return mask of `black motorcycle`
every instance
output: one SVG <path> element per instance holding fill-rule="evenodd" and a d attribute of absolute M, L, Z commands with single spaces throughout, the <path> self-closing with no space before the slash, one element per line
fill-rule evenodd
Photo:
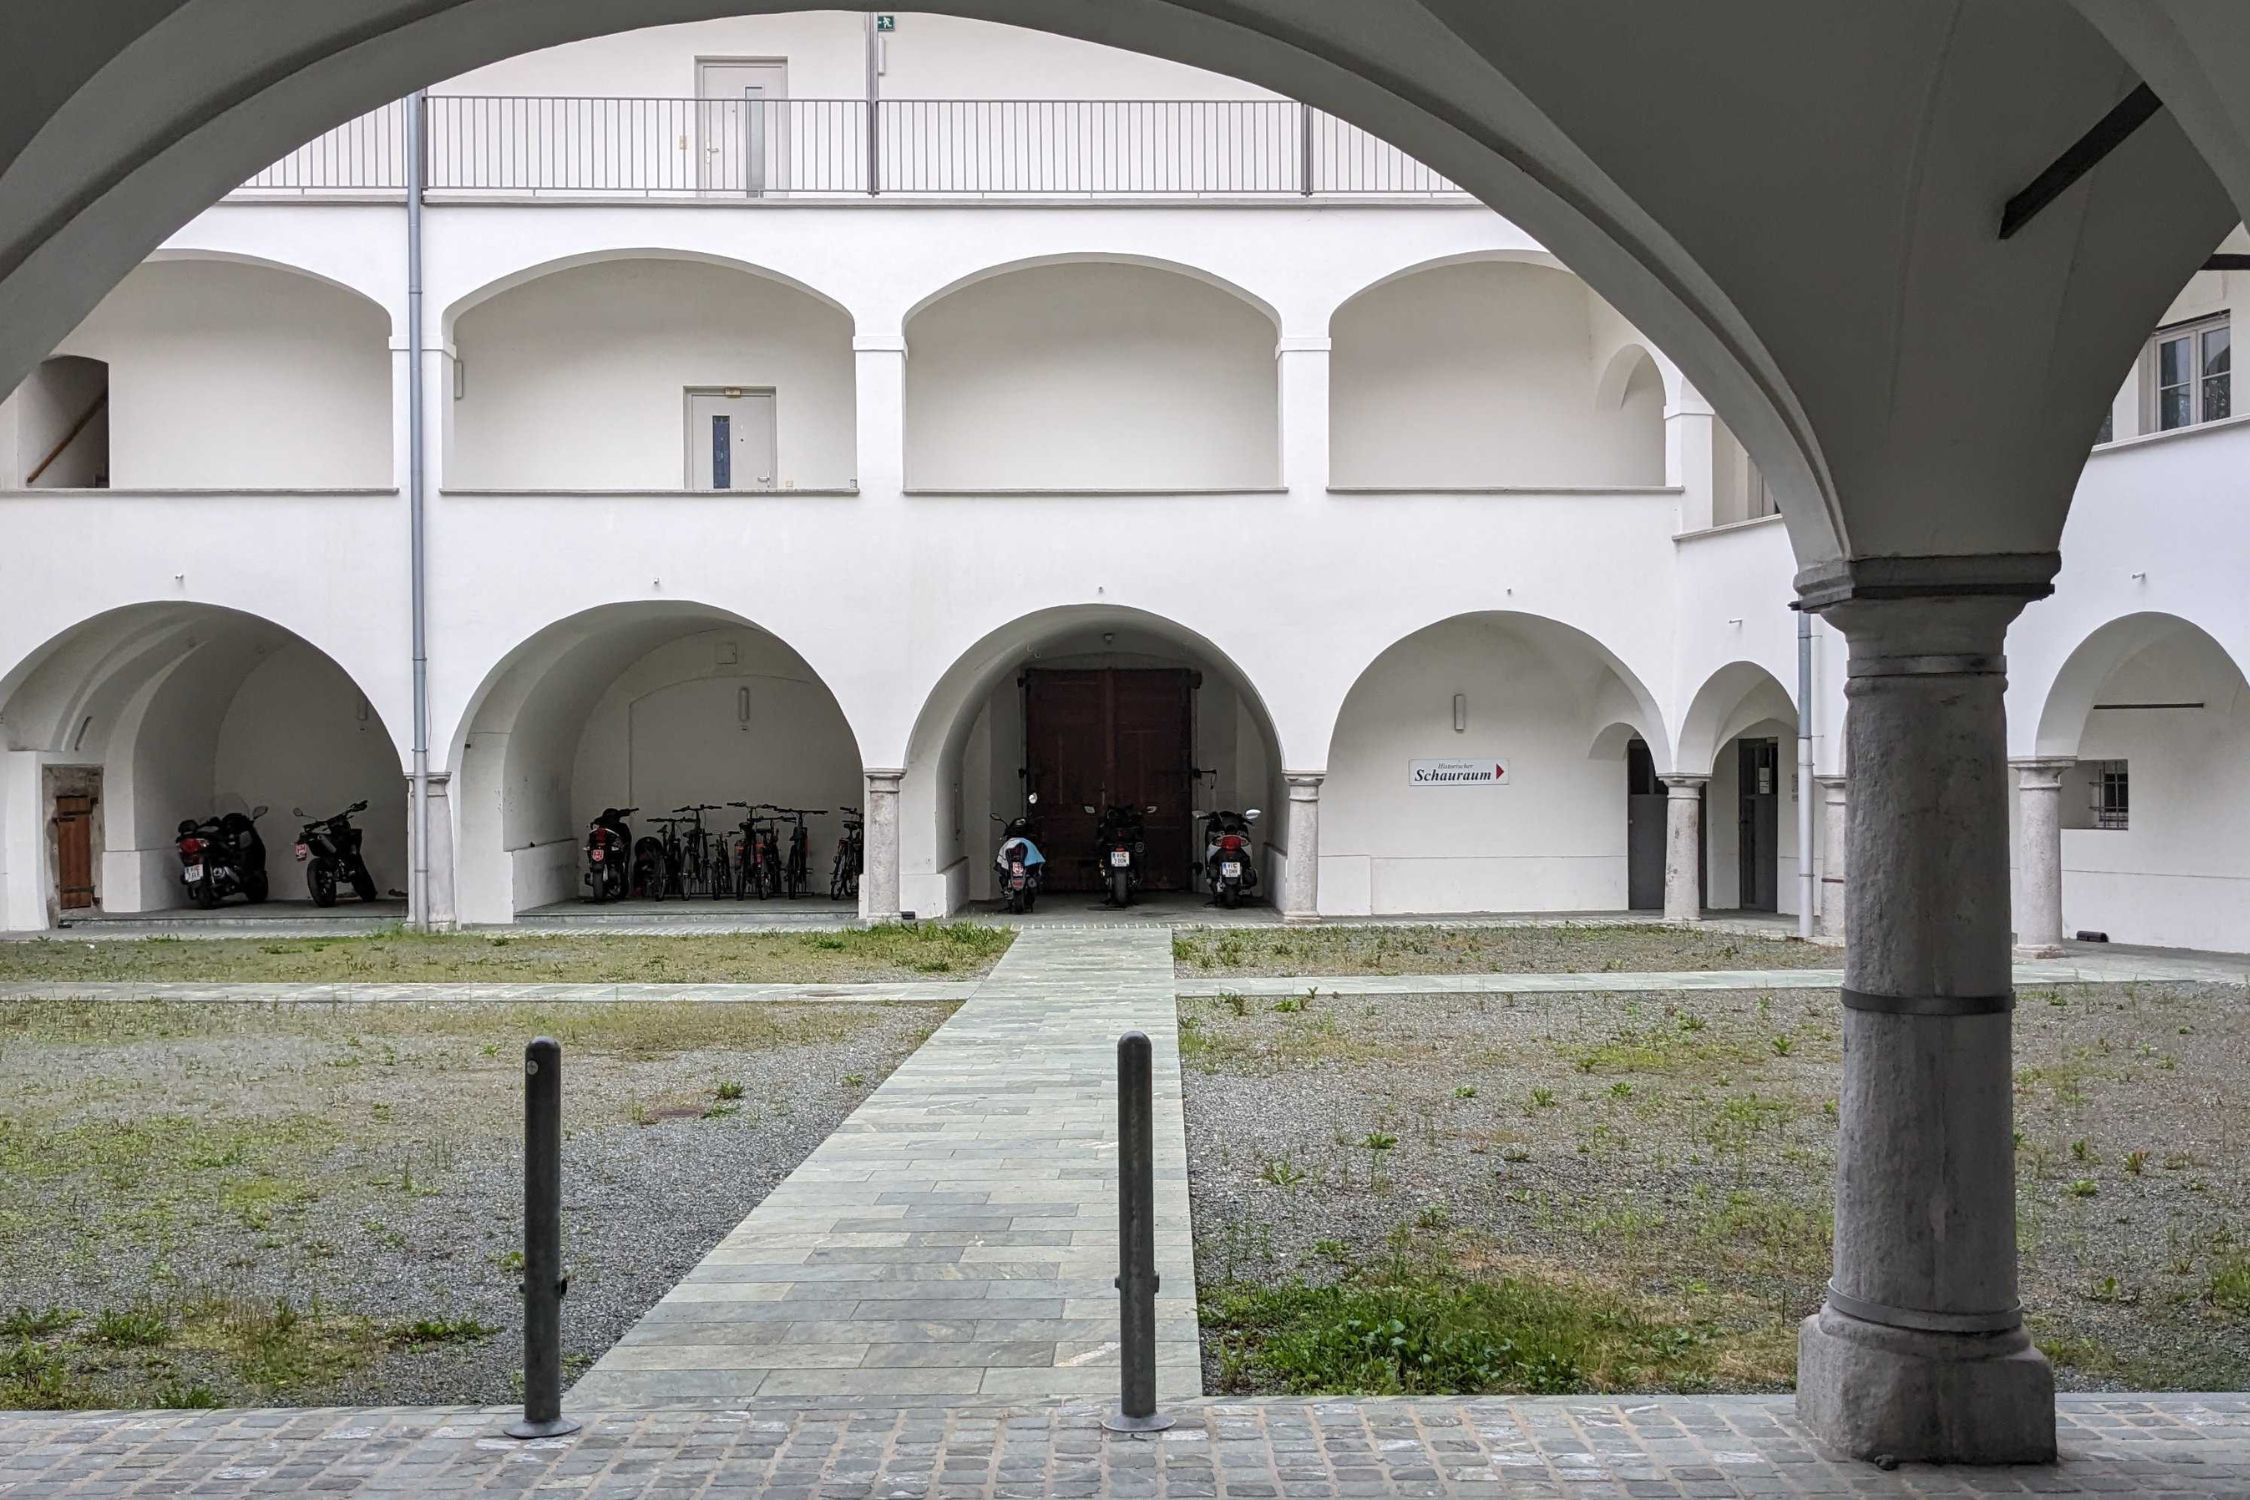
<path fill-rule="evenodd" d="M 1143 817 L 1159 810 L 1153 803 L 1144 808 L 1113 804 L 1100 809 L 1088 803 L 1082 810 L 1097 817 L 1096 861 L 1106 876 L 1108 906 L 1121 907 L 1132 905 L 1133 893 L 1142 886 L 1146 851 Z"/>
<path fill-rule="evenodd" d="M 351 823 L 352 816 L 365 810 L 369 804 L 362 799 L 332 817 L 304 821 L 295 848 L 295 859 L 307 865 L 307 882 L 312 901 L 317 907 L 331 907 L 336 903 L 339 881 L 349 884 L 359 901 L 372 902 L 377 896 L 377 887 L 361 856 L 363 832 Z M 301 807 L 293 809 L 293 815 L 305 820 L 308 816 Z"/>
<path fill-rule="evenodd" d="M 584 878 L 590 889 L 590 899 L 597 903 L 607 903 L 622 898 L 629 891 L 632 838 L 627 820 L 638 808 L 605 808 L 589 826 L 585 847 L 589 868 Z"/>
<path fill-rule="evenodd" d="M 269 810 L 260 804 L 247 815 L 235 812 L 200 820 L 187 819 L 178 824 L 176 845 L 190 902 L 201 909 L 214 909 L 229 895 L 241 893 L 250 904 L 265 902 L 269 894 L 265 846 L 254 822 Z"/>
<path fill-rule="evenodd" d="M 1221 810 L 1203 816 L 1206 877 L 1215 903 L 1222 908 L 1231 909 L 1256 890 L 1259 880 L 1250 839 L 1251 826 L 1261 817 L 1260 809 L 1252 808 L 1243 813 Z"/>

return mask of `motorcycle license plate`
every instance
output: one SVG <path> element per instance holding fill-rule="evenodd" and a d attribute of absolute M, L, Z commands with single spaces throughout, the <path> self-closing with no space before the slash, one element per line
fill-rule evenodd
<path fill-rule="evenodd" d="M 309 846 L 300 842 L 294 846 L 294 854 L 297 861 L 304 862 L 309 858 Z"/>
<path fill-rule="evenodd" d="M 1221 868 L 1222 877 L 1230 879 L 1240 878 L 1243 868 L 1239 862 L 1230 861 L 1222 863 Z"/>
<path fill-rule="evenodd" d="M 191 884 L 200 882 L 204 878 L 205 872 L 204 867 L 199 865 L 185 867 L 184 876 L 186 882 Z"/>
<path fill-rule="evenodd" d="M 604 852 L 598 848 L 590 851 L 590 859 L 592 863 L 598 864 L 604 861 Z"/>
<path fill-rule="evenodd" d="M 1020 880 L 1026 873 L 1026 867 L 1021 861 L 1011 864 L 1011 875 Z"/>
<path fill-rule="evenodd" d="M 1120 849 L 1111 851 L 1109 859 L 1111 866 L 1120 868 L 1129 867 L 1132 857 L 1128 851 Z"/>

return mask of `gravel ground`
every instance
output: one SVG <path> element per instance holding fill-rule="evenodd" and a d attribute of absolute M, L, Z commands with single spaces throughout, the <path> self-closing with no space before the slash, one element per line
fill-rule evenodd
<path fill-rule="evenodd" d="M 0 983 L 93 981 L 268 982 L 559 982 L 628 983 L 758 982 L 817 983 L 977 977 L 988 971 L 1014 940 L 1012 931 L 971 923 L 923 923 L 800 932 L 765 931 L 682 936 L 617 933 L 559 935 L 379 933 L 291 938 L 34 939 L 0 942 Z"/>
<path fill-rule="evenodd" d="M 588 1365 L 807 1155 L 951 1010 L 944 1005 L 882 1005 L 268 1006 L 0 1004 L 0 1248 L 12 1356 L 0 1358 L 0 1405 L 439 1403 L 508 1401 L 519 1388 L 521 1046 L 533 1034 L 557 1035 L 565 1045 L 566 1375 Z M 162 1342 L 147 1345 L 115 1315 L 144 1304 L 156 1309 Z"/>
<path fill-rule="evenodd" d="M 1282 976 L 1485 973 L 1681 972 L 1724 969 L 1841 968 L 1842 950 L 1795 939 L 1646 924 L 1557 923 L 1481 926 L 1357 927 L 1337 926 L 1303 929 L 1240 929 L 1183 933 L 1174 939 L 1175 970 L 1179 975 L 1208 978 L 1214 975 Z"/>
<path fill-rule="evenodd" d="M 1318 1284 L 1382 1257 L 1396 1231 L 1459 1265 L 1597 1285 L 1724 1336 L 1720 1388 L 1784 1389 L 1793 1375 L 1795 1321 L 1815 1307 L 1827 1274 L 1839 1040 L 1833 991 L 1317 999 L 1313 1002 L 1183 1001 L 1183 1054 L 1199 1281 L 1205 1286 L 1300 1277 Z M 2250 996 L 2235 986 L 2145 984 L 2024 990 L 2018 999 L 2016 1100 L 2023 1301 L 2065 1387 L 2216 1390 L 2250 1384 Z M 1207 1336 L 1206 1379 L 1218 1373 Z"/>

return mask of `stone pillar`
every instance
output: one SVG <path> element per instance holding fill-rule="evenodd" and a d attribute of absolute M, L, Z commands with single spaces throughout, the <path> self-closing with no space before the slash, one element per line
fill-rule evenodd
<path fill-rule="evenodd" d="M 1702 790 L 1710 778 L 1705 775 L 1670 775 L 1662 778 L 1668 792 L 1664 911 L 1664 920 L 1671 923 L 1694 923 L 1700 920 L 1702 851 L 1700 827 Z"/>
<path fill-rule="evenodd" d="M 1294 494 L 1316 497 L 1324 493 L 1329 483 L 1330 440 L 1329 391 L 1331 342 L 1326 336 L 1280 338 L 1276 350 L 1280 413 L 1280 483 Z"/>
<path fill-rule="evenodd" d="M 1819 917 L 1821 935 L 1839 943 L 1843 942 L 1847 931 L 1846 874 L 1848 866 L 1848 783 L 1845 777 L 1815 777 L 1823 797 L 1823 817 L 1820 885 L 1821 897 Z"/>
<path fill-rule="evenodd" d="M 860 890 L 861 915 L 870 922 L 896 921 L 901 914 L 900 792 L 904 769 L 868 768 L 864 770 L 863 827 L 864 860 Z"/>
<path fill-rule="evenodd" d="M 856 485 L 862 497 L 894 498 L 903 490 L 904 372 L 907 354 L 903 333 L 854 336 Z"/>
<path fill-rule="evenodd" d="M 429 852 L 429 885 L 425 898 L 428 922 L 432 930 L 449 931 L 460 926 L 456 890 L 454 822 L 450 796 L 450 772 L 432 771 L 428 777 L 430 847 Z M 409 809 L 412 805 L 411 780 L 409 776 Z"/>
<path fill-rule="evenodd" d="M 1318 922 L 1319 796 L 1325 773 L 1286 772 L 1289 800 L 1287 832 L 1287 861 L 1281 911 L 1285 923 Z"/>
<path fill-rule="evenodd" d="M 2053 1373 L 2024 1330 L 2017 1289 L 2012 1101 L 2008 827 L 2003 705 L 2005 629 L 2027 599 L 2044 593 L 2056 559 L 2052 558 L 1908 559 L 1833 565 L 1800 575 L 1800 594 L 1848 636 L 1849 884 L 1833 1272 L 1824 1306 L 1801 1327 L 1797 1412 L 1820 1440 L 1855 1457 L 1940 1462 L 2045 1462 L 2056 1456 Z"/>
<path fill-rule="evenodd" d="M 2075 763 L 2067 759 L 2014 760 L 2018 821 L 2018 887 L 2023 898 L 2014 923 L 2018 954 L 2027 957 L 2047 958 L 2061 955 L 2063 938 L 2061 840 L 2061 794 L 2063 773 Z"/>

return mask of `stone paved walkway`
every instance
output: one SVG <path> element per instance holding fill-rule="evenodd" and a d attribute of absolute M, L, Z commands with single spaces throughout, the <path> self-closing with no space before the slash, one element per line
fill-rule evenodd
<path fill-rule="evenodd" d="M 922 1404 L 1105 1395 L 1117 1390 L 1115 1038 L 1131 1027 L 1147 1032 L 1155 1045 L 1160 1392 L 1174 1400 L 1199 1391 L 1197 1330 L 1169 936 L 1162 928 L 1026 931 L 960 1010 L 576 1385 L 571 1403 L 590 1407 L 739 1406 L 752 1397 Z"/>
<path fill-rule="evenodd" d="M 2042 1494 L 2228 1498 L 2250 1496 L 2250 1396 L 2062 1397 L 2059 1465 L 2030 1468 L 1885 1470 L 1824 1457 L 1793 1422 L 1788 1397 L 1189 1402 L 1171 1406 L 1179 1425 L 1158 1437 L 1107 1437 L 1091 1404 L 910 1410 L 791 1411 L 763 1401 L 729 1410 L 612 1413 L 574 1406 L 586 1428 L 575 1437 L 520 1444 L 497 1435 L 513 1411 L 446 1408 L 0 1416 L 0 1494 L 8 1497 L 177 1495 L 479 1495 L 804 1500 L 917 1500 L 921 1497 L 1256 1497 L 1438 1496 L 1666 1500 L 1823 1496 L 1876 1500 Z"/>

